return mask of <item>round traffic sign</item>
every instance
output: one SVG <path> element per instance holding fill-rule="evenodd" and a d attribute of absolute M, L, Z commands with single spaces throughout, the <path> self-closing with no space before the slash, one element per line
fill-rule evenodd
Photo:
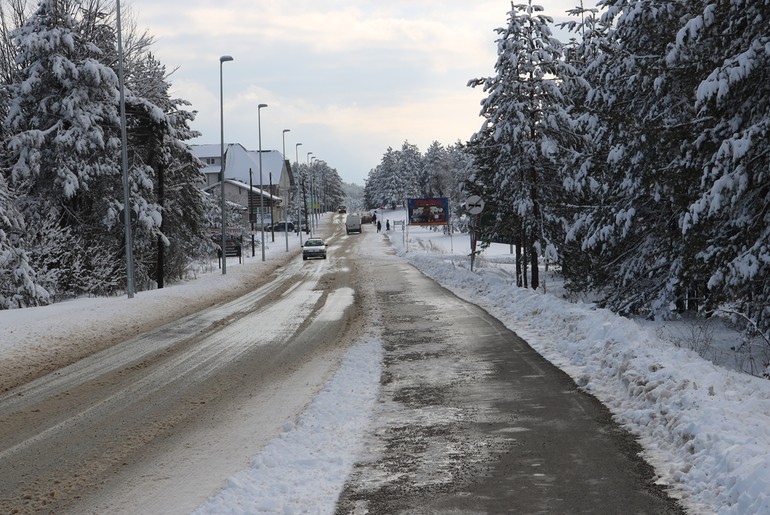
<path fill-rule="evenodd" d="M 483 210 L 485 204 L 482 198 L 477 195 L 473 195 L 466 200 L 465 205 L 467 212 L 472 215 L 476 215 L 480 214 Z"/>

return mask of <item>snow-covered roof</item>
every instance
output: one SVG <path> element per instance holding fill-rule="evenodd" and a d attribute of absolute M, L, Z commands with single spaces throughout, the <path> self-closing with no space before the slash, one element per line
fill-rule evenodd
<path fill-rule="evenodd" d="M 220 144 L 203 144 L 201 145 L 191 145 L 192 152 L 194 156 L 200 159 L 215 157 L 221 157 L 221 148 Z"/>
<path fill-rule="evenodd" d="M 225 178 L 234 179 L 249 184 L 249 170 L 253 175 L 251 183 L 259 184 L 260 164 L 260 152 L 247 149 L 240 144 L 227 144 L 226 149 Z M 272 184 L 279 184 L 282 172 L 284 168 L 284 158 L 280 151 L 263 149 L 261 153 L 262 179 L 264 184 L 269 184 L 272 172 Z M 221 146 L 215 144 L 191 145 L 194 155 L 205 162 L 205 158 L 221 158 Z M 207 166 L 202 172 L 206 173 L 219 173 L 219 164 Z"/>

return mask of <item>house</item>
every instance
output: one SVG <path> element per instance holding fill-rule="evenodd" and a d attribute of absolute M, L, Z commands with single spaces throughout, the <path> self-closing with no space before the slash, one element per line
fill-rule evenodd
<path fill-rule="evenodd" d="M 250 226 L 249 212 L 250 210 L 257 229 L 274 221 L 286 220 L 291 198 L 290 197 L 294 181 L 289 161 L 279 152 L 274 150 L 251 151 L 238 144 L 226 144 L 225 149 L 225 166 L 224 171 L 226 200 L 243 206 L 245 228 Z M 221 146 L 217 144 L 191 145 L 193 154 L 204 163 L 203 173 L 205 177 L 204 190 L 218 197 L 220 190 Z M 260 160 L 261 162 L 261 181 L 260 178 Z"/>

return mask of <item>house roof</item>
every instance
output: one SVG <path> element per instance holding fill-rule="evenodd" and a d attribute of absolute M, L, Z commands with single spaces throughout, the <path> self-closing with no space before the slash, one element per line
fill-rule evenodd
<path fill-rule="evenodd" d="M 225 179 L 234 179 L 246 184 L 250 183 L 250 169 L 252 174 L 251 183 L 259 184 L 260 164 L 260 152 L 248 150 L 240 144 L 230 144 L 226 145 L 225 174 Z M 281 178 L 281 174 L 284 169 L 284 157 L 278 150 L 266 150 L 261 151 L 262 182 L 267 185 L 270 181 L 270 176 L 272 172 L 272 184 L 278 184 Z M 221 146 L 215 144 L 191 145 L 194 155 L 203 161 L 207 158 L 221 158 Z M 208 165 L 203 169 L 203 173 L 219 173 L 220 165 Z M 288 180 L 291 184 L 291 175 Z"/>
<path fill-rule="evenodd" d="M 199 145 L 191 145 L 192 152 L 197 158 L 202 159 L 208 157 L 221 157 L 220 148 L 220 144 L 203 144 Z"/>

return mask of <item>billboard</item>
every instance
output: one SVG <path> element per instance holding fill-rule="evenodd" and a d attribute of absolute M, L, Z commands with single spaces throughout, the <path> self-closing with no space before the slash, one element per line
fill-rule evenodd
<path fill-rule="evenodd" d="M 443 197 L 439 198 L 408 199 L 407 203 L 408 211 L 408 221 L 409 225 L 447 225 L 449 222 L 449 203 L 448 198 Z"/>

